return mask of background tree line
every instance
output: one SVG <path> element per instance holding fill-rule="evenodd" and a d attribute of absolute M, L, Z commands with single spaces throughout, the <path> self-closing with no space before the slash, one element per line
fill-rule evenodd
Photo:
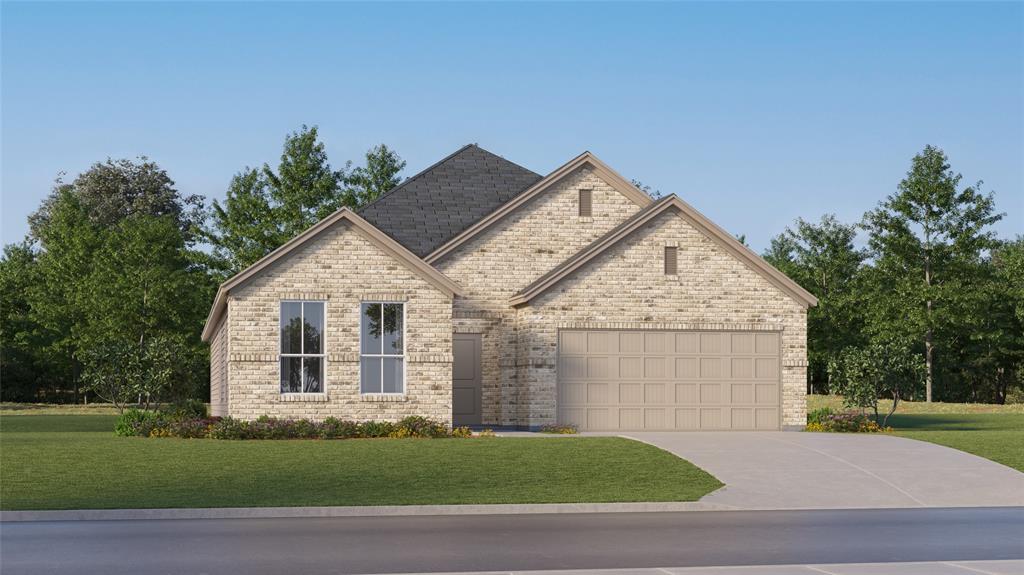
<path fill-rule="evenodd" d="M 339 207 L 359 208 L 398 184 L 405 161 L 383 144 L 368 150 L 361 164 L 332 168 L 315 128 L 304 127 L 286 137 L 278 166 L 245 167 L 232 178 L 224 201 L 206 207 L 202 197 L 181 194 L 165 171 L 145 158 L 99 162 L 67 184 L 59 178 L 49 196 L 29 219 L 31 232 L 23 242 L 6 246 L 0 264 L 0 396 L 13 401 L 82 401 L 83 389 L 146 401 L 175 397 L 205 398 L 208 392 L 208 349 L 198 338 L 217 285 Z M 818 297 L 821 303 L 808 311 L 809 388 L 819 392 L 836 391 L 851 372 L 867 373 L 871 360 L 883 357 L 895 373 L 922 373 L 921 384 L 902 382 L 898 390 L 878 388 L 879 393 L 952 401 L 1004 402 L 1023 387 L 1024 362 L 1024 239 L 1000 240 L 990 228 L 1000 217 L 991 194 L 980 193 L 980 184 L 964 187 L 941 150 L 926 146 L 896 190 L 859 222 L 843 223 L 830 214 L 813 223 L 800 219 L 772 240 L 763 257 Z"/>
<path fill-rule="evenodd" d="M 208 349 L 199 336 L 217 285 L 339 207 L 358 208 L 399 183 L 399 174 L 405 165 L 397 153 L 382 144 L 371 149 L 358 167 L 348 162 L 338 170 L 331 167 L 316 128 L 304 127 L 286 137 L 277 167 L 245 168 L 232 178 L 224 203 L 214 201 L 208 209 L 202 196 L 180 194 L 168 173 L 146 158 L 100 161 L 68 183 L 59 177 L 49 195 L 29 218 L 30 232 L 23 242 L 5 246 L 0 268 L 0 395 L 4 401 L 81 402 L 89 394 L 102 400 L 157 402 L 168 399 L 205 398 L 208 393 Z"/>
<path fill-rule="evenodd" d="M 815 223 L 800 219 L 772 240 L 763 257 L 818 297 L 821 303 L 808 311 L 809 387 L 817 392 L 842 391 L 852 372 L 873 374 L 879 395 L 901 394 L 903 399 L 1003 403 L 1014 393 L 1019 397 L 1024 379 L 1024 238 L 998 239 L 990 227 L 1003 216 L 995 210 L 994 195 L 980 192 L 981 181 L 973 186 L 961 186 L 961 175 L 954 172 L 942 150 L 929 146 L 913 158 L 910 169 L 895 191 L 857 222 L 845 223 L 828 213 Z M 902 373 L 899 386 L 877 383 L 888 379 L 887 373 Z M 905 381 L 914 370 L 913 362 L 920 363 L 920 381 Z"/>

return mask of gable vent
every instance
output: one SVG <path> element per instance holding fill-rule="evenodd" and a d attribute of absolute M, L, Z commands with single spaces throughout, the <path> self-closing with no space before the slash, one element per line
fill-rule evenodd
<path fill-rule="evenodd" d="M 592 217 L 592 189 L 579 189 L 579 211 L 578 215 L 581 217 Z"/>
<path fill-rule="evenodd" d="M 674 246 L 666 246 L 664 250 L 664 273 L 667 275 L 677 275 L 678 271 L 678 247 Z"/>

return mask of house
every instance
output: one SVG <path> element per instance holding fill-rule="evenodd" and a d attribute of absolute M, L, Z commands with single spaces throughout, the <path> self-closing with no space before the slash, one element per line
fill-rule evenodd
<path fill-rule="evenodd" d="M 652 199 L 588 152 L 543 176 L 470 144 L 409 179 L 357 212 L 342 208 L 220 286 L 202 336 L 211 344 L 211 402 L 214 415 L 396 420 L 415 413 L 458 425 L 530 428 L 557 422 L 575 424 L 585 430 L 775 429 L 803 425 L 805 419 L 806 311 L 817 299 L 678 197 Z"/>

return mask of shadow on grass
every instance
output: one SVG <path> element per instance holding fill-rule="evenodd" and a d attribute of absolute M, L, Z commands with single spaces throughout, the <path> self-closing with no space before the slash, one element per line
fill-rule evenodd
<path fill-rule="evenodd" d="M 117 419 L 117 415 L 20 415 L 6 416 L 0 415 L 0 433 L 40 433 L 53 432 L 58 433 L 81 432 L 107 432 L 112 434 Z"/>
<path fill-rule="evenodd" d="M 1024 430 L 1024 414 L 895 414 L 889 420 L 889 425 L 897 430 L 920 431 L 1015 431 Z"/>

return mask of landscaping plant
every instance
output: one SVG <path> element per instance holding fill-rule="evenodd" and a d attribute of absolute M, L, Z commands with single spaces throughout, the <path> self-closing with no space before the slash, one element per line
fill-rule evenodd
<path fill-rule="evenodd" d="M 906 347 L 892 342 L 873 344 L 863 348 L 848 348 L 829 364 L 829 373 L 836 389 L 844 398 L 844 405 L 849 408 L 871 409 L 874 413 L 875 423 L 884 428 L 889 418 L 896 409 L 900 401 L 922 386 L 924 378 L 924 366 L 921 360 Z M 883 417 L 879 412 L 878 401 L 883 396 L 892 400 L 891 408 Z"/>

